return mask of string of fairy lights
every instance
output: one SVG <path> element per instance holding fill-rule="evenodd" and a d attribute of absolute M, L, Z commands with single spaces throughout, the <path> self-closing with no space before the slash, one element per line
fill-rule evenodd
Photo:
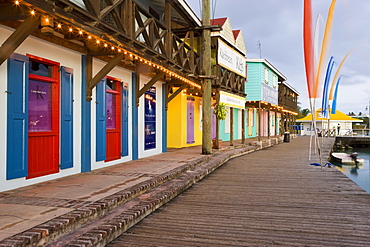
<path fill-rule="evenodd" d="M 265 101 L 261 101 L 261 105 L 262 103 L 261 108 L 262 109 L 269 109 L 268 106 L 269 104 L 272 109 L 276 109 L 282 112 L 290 114 L 296 116 L 299 114 L 296 112 L 285 109 L 283 108 L 285 107 L 280 106 L 270 103 L 269 103 Z M 250 101 L 250 103 L 256 103 L 259 101 Z"/>
<path fill-rule="evenodd" d="M 167 74 L 167 76 L 173 77 L 196 88 L 201 89 L 201 86 L 196 83 L 173 72 L 161 66 L 139 56 L 122 48 L 117 45 L 113 45 L 105 40 L 100 38 L 81 29 L 73 27 L 68 24 L 64 23 L 61 21 L 56 24 L 56 29 L 61 31 L 63 28 L 72 34 L 77 34 L 83 38 L 83 37 L 93 42 L 97 45 L 102 45 L 104 48 L 112 50 L 113 52 L 122 53 L 129 56 L 131 59 L 150 66 Z M 49 22 L 51 27 L 52 25 L 53 27 L 54 17 L 49 17 L 49 15 L 41 13 L 42 17 L 42 20 L 47 26 Z M 297 115 L 297 113 L 292 111 L 287 110 L 282 107 L 275 105 L 271 105 L 274 107 L 283 112 L 288 113 L 293 115 Z M 36 10 L 33 8 L 28 6 L 30 9 L 30 13 L 32 16 L 36 16 Z M 21 1 L 17 0 L 14 2 L 16 6 L 20 6 Z M 267 102 L 261 101 L 261 103 L 267 105 Z M 186 89 L 182 91 L 186 94 Z M 198 96 L 198 93 L 194 94 Z M 215 94 L 213 92 L 213 97 Z"/>
<path fill-rule="evenodd" d="M 96 45 L 102 45 L 104 48 L 109 49 L 114 52 L 121 53 L 130 57 L 130 59 L 134 60 L 152 67 L 160 71 L 164 72 L 167 76 L 175 78 L 196 88 L 201 89 L 200 85 L 188 79 L 183 77 L 164 67 L 128 51 L 117 45 L 112 44 L 92 34 L 91 34 L 84 30 L 77 28 L 71 26 L 61 21 L 56 23 L 56 29 L 58 30 L 67 29 L 69 33 L 74 34 L 78 34 L 81 38 L 85 37 L 88 40 L 95 42 Z M 41 13 L 42 17 L 42 22 L 47 26 L 49 22 L 50 27 L 54 27 L 54 17 L 50 17 L 46 14 Z M 30 10 L 30 15 L 35 16 L 37 11 L 31 7 Z M 13 2 L 17 6 L 21 6 L 21 1 L 17 0 Z"/>

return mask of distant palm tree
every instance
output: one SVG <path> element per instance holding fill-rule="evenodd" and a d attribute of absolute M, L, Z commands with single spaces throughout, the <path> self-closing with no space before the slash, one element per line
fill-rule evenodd
<path fill-rule="evenodd" d="M 298 107 L 298 114 L 297 119 L 303 118 L 303 117 L 307 116 L 310 112 L 311 111 L 307 108 L 301 109 L 301 108 L 298 104 L 297 109 Z M 300 102 L 297 103 L 300 104 Z"/>

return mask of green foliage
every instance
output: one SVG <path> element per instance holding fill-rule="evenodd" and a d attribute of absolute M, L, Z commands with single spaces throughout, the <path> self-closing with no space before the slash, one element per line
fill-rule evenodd
<path fill-rule="evenodd" d="M 298 105 L 298 114 L 297 119 L 299 119 L 307 116 L 310 112 L 311 111 L 307 108 L 301 109 L 300 105 L 299 107 Z"/>
<path fill-rule="evenodd" d="M 216 116 L 216 118 L 222 120 L 226 119 L 226 117 L 227 113 L 226 104 L 221 102 L 221 103 L 215 105 L 214 109 L 214 113 Z"/>

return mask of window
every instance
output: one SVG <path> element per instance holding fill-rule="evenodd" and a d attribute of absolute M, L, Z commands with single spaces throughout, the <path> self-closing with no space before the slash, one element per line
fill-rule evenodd
<path fill-rule="evenodd" d="M 52 76 L 52 70 L 53 66 L 49 64 L 43 63 L 39 61 L 32 61 L 32 59 L 29 63 L 29 73 L 32 74 L 51 78 Z"/>
<path fill-rule="evenodd" d="M 52 131 L 52 84 L 46 82 L 33 80 L 29 80 L 29 106 L 28 104 L 29 109 L 28 111 L 29 125 L 28 127 L 30 132 L 43 131 Z"/>
<path fill-rule="evenodd" d="M 269 74 L 268 68 L 265 68 L 264 75 L 265 79 L 264 77 L 264 81 L 267 85 L 268 84 Z"/>
<path fill-rule="evenodd" d="M 278 79 L 277 81 L 277 77 L 274 73 L 273 78 L 273 88 L 276 88 L 278 83 L 277 84 Z"/>

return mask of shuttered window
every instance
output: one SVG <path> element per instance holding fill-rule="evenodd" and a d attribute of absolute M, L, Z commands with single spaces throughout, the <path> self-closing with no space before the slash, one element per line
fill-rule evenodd
<path fill-rule="evenodd" d="M 28 131 L 28 96 L 26 92 L 28 92 L 28 68 L 29 58 L 26 56 L 18 54 L 12 54 L 8 60 L 8 71 L 7 108 L 7 176 L 7 180 L 24 177 L 28 176 L 28 137 L 27 139 Z"/>

